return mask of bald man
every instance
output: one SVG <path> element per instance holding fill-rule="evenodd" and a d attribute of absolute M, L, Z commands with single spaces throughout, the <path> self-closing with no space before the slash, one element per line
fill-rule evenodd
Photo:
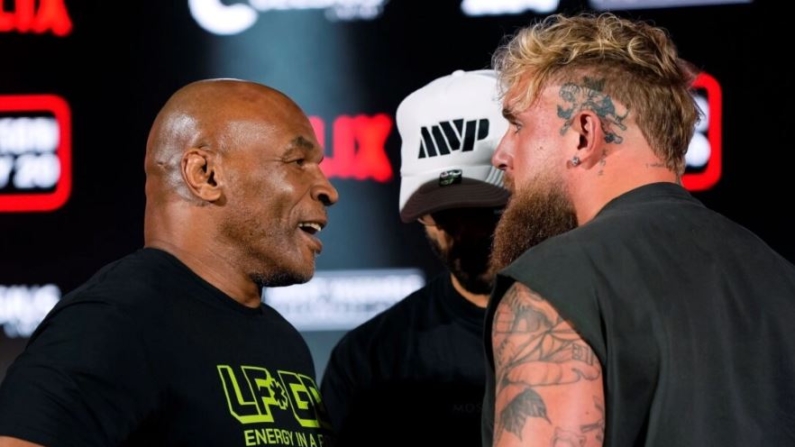
<path fill-rule="evenodd" d="M 25 351 L 15 360 L 0 388 L 0 446 L 172 446 L 329 445 L 331 441 L 328 422 L 316 388 L 314 365 L 307 346 L 295 328 L 261 300 L 261 288 L 307 282 L 314 274 L 315 258 L 323 249 L 318 234 L 328 222 L 326 210 L 339 196 L 319 167 L 323 154 L 307 116 L 289 97 L 264 85 L 238 79 L 213 79 L 194 82 L 177 91 L 157 115 L 148 138 L 145 158 L 146 188 L 144 247 L 108 265 L 58 303 L 34 333 Z"/>

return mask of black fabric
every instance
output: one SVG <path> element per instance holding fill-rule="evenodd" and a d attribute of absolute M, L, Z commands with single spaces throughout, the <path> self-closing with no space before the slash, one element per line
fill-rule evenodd
<path fill-rule="evenodd" d="M 681 447 L 700 446 L 795 445 L 795 330 L 795 268 L 754 234 L 705 207 L 680 186 L 665 183 L 644 186 L 611 201 L 590 223 L 533 247 L 500 274 L 488 309 L 485 334 L 489 334 L 494 311 L 504 292 L 516 279 L 544 297 L 573 325 L 599 356 L 603 370 L 606 397 L 606 446 L 672 446 Z M 486 335 L 488 381 L 483 420 L 484 446 L 492 446 L 494 397 L 493 351 Z"/>
<path fill-rule="evenodd" d="M 313 362 L 301 334 L 273 309 L 263 304 L 259 309 L 246 308 L 201 279 L 171 255 L 155 249 L 143 249 L 103 268 L 83 286 L 63 297 L 35 331 L 26 348 L 9 369 L 0 391 L 0 433 L 53 447 L 128 446 L 220 446 L 299 445 L 299 437 L 309 445 L 330 445 L 330 424 L 319 402 Z"/>
<path fill-rule="evenodd" d="M 457 446 L 480 446 L 480 420 L 485 378 L 482 333 L 485 309 L 477 307 L 455 291 L 448 272 L 430 280 L 425 286 L 345 335 L 333 349 L 321 385 L 323 399 L 337 431 L 338 447 L 367 446 Z"/>

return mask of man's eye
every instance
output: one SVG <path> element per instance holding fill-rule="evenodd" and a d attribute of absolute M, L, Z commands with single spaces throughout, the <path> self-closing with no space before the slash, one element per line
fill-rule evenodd
<path fill-rule="evenodd" d="M 300 158 L 300 159 L 293 160 L 292 162 L 298 165 L 298 166 L 302 166 L 304 165 L 306 161 L 304 158 Z"/>

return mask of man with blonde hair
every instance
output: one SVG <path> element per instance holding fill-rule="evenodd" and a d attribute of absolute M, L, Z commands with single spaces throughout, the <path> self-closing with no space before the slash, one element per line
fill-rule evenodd
<path fill-rule="evenodd" d="M 504 171 L 512 197 L 495 232 L 493 268 L 499 272 L 487 311 L 485 335 L 489 377 L 483 411 L 483 446 L 696 446 L 795 445 L 795 339 L 789 326 L 795 318 L 795 267 L 747 229 L 704 206 L 681 185 L 686 152 L 700 113 L 690 89 L 696 72 L 678 56 L 674 43 L 662 28 L 604 13 L 568 16 L 555 14 L 523 29 L 495 53 L 494 66 L 502 80 L 503 113 L 511 123 L 491 162 Z"/>

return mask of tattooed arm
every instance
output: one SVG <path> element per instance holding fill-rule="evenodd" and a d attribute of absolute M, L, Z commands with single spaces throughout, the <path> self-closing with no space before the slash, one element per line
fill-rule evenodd
<path fill-rule="evenodd" d="M 545 299 L 517 281 L 508 290 L 496 309 L 492 333 L 492 340 L 496 372 L 496 390 L 494 447 L 532 446 L 567 447 L 602 447 L 604 431 L 604 392 L 601 366 L 591 348 Z"/>

